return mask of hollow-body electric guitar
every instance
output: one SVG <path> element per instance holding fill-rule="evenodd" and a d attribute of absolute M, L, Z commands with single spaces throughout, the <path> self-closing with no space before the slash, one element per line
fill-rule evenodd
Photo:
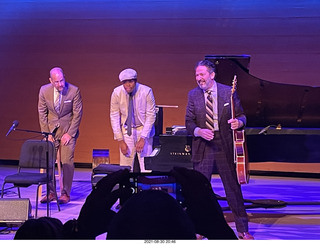
<path fill-rule="evenodd" d="M 247 184 L 249 181 L 249 165 L 247 149 L 245 138 L 245 131 L 243 130 L 233 130 L 234 153 L 234 161 L 236 165 L 236 168 L 237 176 L 239 184 Z M 234 98 L 234 94 L 236 90 L 237 80 L 237 79 L 235 74 L 233 81 L 231 93 L 231 110 L 232 118 L 235 119 L 235 113 Z"/>

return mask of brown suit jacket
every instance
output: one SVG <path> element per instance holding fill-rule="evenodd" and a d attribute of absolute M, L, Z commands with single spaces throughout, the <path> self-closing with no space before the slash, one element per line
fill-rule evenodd
<path fill-rule="evenodd" d="M 54 88 L 51 83 L 44 85 L 40 88 L 38 104 L 39 120 L 42 133 L 43 132 L 52 132 L 56 126 L 56 124 L 60 126 L 56 134 L 56 139 L 60 139 L 64 133 L 68 133 L 72 137 L 77 138 L 79 134 L 79 128 L 82 116 L 82 101 L 80 92 L 79 88 L 66 82 L 64 90 L 62 92 L 62 96 L 60 109 L 60 113 L 57 113 L 54 108 Z"/>

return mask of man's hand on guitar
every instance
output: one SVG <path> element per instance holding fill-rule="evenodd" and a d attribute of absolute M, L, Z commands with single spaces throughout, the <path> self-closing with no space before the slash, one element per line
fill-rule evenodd
<path fill-rule="evenodd" d="M 243 127 L 243 123 L 242 121 L 235 118 L 236 119 L 230 119 L 228 120 L 228 124 L 231 124 L 231 129 L 234 130 L 238 129 L 242 127 Z"/>

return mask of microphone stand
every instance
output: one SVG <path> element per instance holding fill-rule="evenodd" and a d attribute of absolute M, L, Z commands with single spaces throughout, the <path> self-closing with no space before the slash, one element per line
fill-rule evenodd
<path fill-rule="evenodd" d="M 41 134 L 45 137 L 46 145 L 46 176 L 47 182 L 46 186 L 47 208 L 47 217 L 50 217 L 49 210 L 50 207 L 49 202 L 49 190 L 50 192 L 49 185 L 49 181 L 50 183 L 49 176 L 49 150 L 48 139 L 49 135 L 55 136 L 55 132 L 44 132 L 36 131 L 32 130 L 20 129 L 15 128 L 14 130 L 18 131 L 22 131 L 24 132 Z M 58 203 L 58 210 L 60 211 L 60 207 Z M 57 201 L 58 202 L 58 198 Z M 54 175 L 53 176 L 54 178 Z"/>

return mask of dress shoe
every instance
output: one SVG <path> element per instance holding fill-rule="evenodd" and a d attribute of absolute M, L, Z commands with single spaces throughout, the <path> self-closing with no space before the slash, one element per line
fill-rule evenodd
<path fill-rule="evenodd" d="M 48 200 L 50 202 L 56 200 L 55 194 L 53 193 L 49 193 Z M 45 196 L 39 201 L 42 203 L 47 203 L 47 196 Z"/>
<path fill-rule="evenodd" d="M 59 201 L 60 204 L 65 204 L 69 202 L 70 202 L 70 197 L 65 194 L 64 194 L 60 196 Z"/>
<path fill-rule="evenodd" d="M 238 232 L 238 235 L 239 239 L 244 240 L 254 240 L 254 237 L 248 232 Z"/>

